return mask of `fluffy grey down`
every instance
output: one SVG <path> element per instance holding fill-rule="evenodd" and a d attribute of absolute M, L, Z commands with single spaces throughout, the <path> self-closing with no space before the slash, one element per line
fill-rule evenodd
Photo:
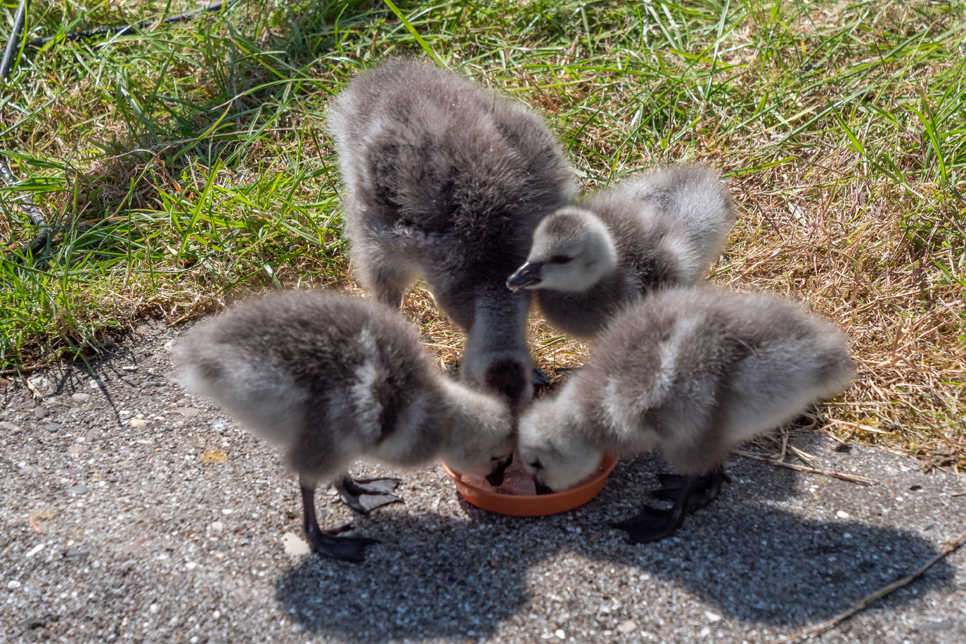
<path fill-rule="evenodd" d="M 549 322 L 570 335 L 590 339 L 598 335 L 612 317 L 626 304 L 658 288 L 692 285 L 703 279 L 711 263 L 716 260 L 735 221 L 735 208 L 727 187 L 709 167 L 702 165 L 680 165 L 659 168 L 644 176 L 622 181 L 617 187 L 598 192 L 545 218 L 536 229 L 526 264 L 508 279 L 508 287 L 534 289 L 538 305 Z"/>
<path fill-rule="evenodd" d="M 625 308 L 602 335 L 590 360 L 552 398 L 536 401 L 521 419 L 519 452 L 525 467 L 539 481 L 555 490 L 564 489 L 591 473 L 604 451 L 630 455 L 657 448 L 680 473 L 700 476 L 722 465 L 734 445 L 754 438 L 803 412 L 811 404 L 845 390 L 854 375 L 854 367 L 843 332 L 780 298 L 759 294 L 738 294 L 705 287 L 671 289 L 647 297 Z"/>
<path fill-rule="evenodd" d="M 281 448 L 289 464 L 308 485 L 335 479 L 361 456 L 401 466 L 414 466 L 440 456 L 460 470 L 488 476 L 496 459 L 504 459 L 513 452 L 512 425 L 508 408 L 500 399 L 480 393 L 451 381 L 435 368 L 413 329 L 397 312 L 375 302 L 321 291 L 285 293 L 262 298 L 198 325 L 175 347 L 181 382 L 191 392 L 211 398 L 251 432 Z"/>
<path fill-rule="evenodd" d="M 328 127 L 336 143 L 345 190 L 344 199 L 352 262 L 363 285 L 385 304 L 399 306 L 404 291 L 415 278 L 424 276 L 442 309 L 468 334 L 461 370 L 464 379 L 506 395 L 517 410 L 530 400 L 531 361 L 525 338 L 529 294 L 509 292 L 504 285 L 507 276 L 524 260 L 539 219 L 568 202 L 575 192 L 572 174 L 559 146 L 541 119 L 519 103 L 489 92 L 449 72 L 416 61 L 399 59 L 385 62 L 352 80 L 331 105 Z"/>

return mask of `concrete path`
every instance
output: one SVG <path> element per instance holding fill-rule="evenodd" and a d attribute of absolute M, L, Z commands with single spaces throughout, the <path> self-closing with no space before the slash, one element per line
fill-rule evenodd
<path fill-rule="evenodd" d="M 733 482 L 717 502 L 691 517 L 676 538 L 632 547 L 608 522 L 634 515 L 663 465 L 654 457 L 620 463 L 600 496 L 581 509 L 553 517 L 522 519 L 487 514 L 464 503 L 438 465 L 402 473 L 405 502 L 354 520 L 360 533 L 380 540 L 360 566 L 298 554 L 301 513 L 298 485 L 273 451 L 243 431 L 210 403 L 189 397 L 166 377 L 171 367 L 165 346 L 179 331 L 147 323 L 94 364 L 96 380 L 84 368 L 57 367 L 31 378 L 36 394 L 14 383 L 0 388 L 0 641 L 275 642 L 774 642 L 838 615 L 859 599 L 915 570 L 966 529 L 966 483 L 947 473 L 924 474 L 916 461 L 860 446 L 838 453 L 831 439 L 808 433 L 795 446 L 814 456 L 811 466 L 873 478 L 871 487 L 737 457 L 728 465 Z M 936 564 L 920 578 L 817 639 L 830 642 L 963 643 L 966 639 L 966 551 L 965 547 Z M 322 527 L 333 527 L 354 519 L 324 488 L 318 492 Z M 389 474 L 389 468 L 365 465 L 355 474 Z"/>

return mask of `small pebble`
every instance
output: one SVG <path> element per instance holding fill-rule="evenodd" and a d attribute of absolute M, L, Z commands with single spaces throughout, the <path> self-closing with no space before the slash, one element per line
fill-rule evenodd
<path fill-rule="evenodd" d="M 69 487 L 67 491 L 69 494 L 80 495 L 85 494 L 89 491 L 87 486 L 80 484 Z"/>
<path fill-rule="evenodd" d="M 15 589 L 20 587 L 21 586 L 21 582 L 15 580 L 11 580 L 7 585 L 8 590 L 9 589 Z"/>
<path fill-rule="evenodd" d="M 16 434 L 22 431 L 21 426 L 11 422 L 5 421 L 0 422 L 0 429 Z"/>
<path fill-rule="evenodd" d="M 36 418 L 41 419 L 45 418 L 47 414 L 47 410 L 41 406 L 37 406 L 39 407 L 34 408 L 33 412 Z"/>
<path fill-rule="evenodd" d="M 837 511 L 835 515 L 839 518 L 846 519 L 850 518 L 850 516 L 847 512 L 841 511 Z"/>
<path fill-rule="evenodd" d="M 134 365 L 131 365 L 127 366 L 123 366 L 122 369 L 123 371 L 132 372 L 137 371 L 138 367 Z"/>
<path fill-rule="evenodd" d="M 554 633 L 555 636 L 560 639 L 565 639 L 566 635 L 565 631 L 561 629 L 557 629 Z"/>
<path fill-rule="evenodd" d="M 616 630 L 624 634 L 628 634 L 632 632 L 637 629 L 638 625 L 636 621 L 632 619 L 629 619 L 618 626 Z"/>
<path fill-rule="evenodd" d="M 722 615 L 711 611 L 706 611 L 705 616 L 709 621 L 714 622 L 720 621 L 722 619 Z"/>
<path fill-rule="evenodd" d="M 178 407 L 173 410 L 174 412 L 186 417 L 192 417 L 200 413 L 200 410 L 194 408 L 186 407 Z"/>
<path fill-rule="evenodd" d="M 91 398 L 90 394 L 80 393 L 75 393 L 71 395 L 71 399 L 78 402 L 83 402 L 87 401 Z"/>
<path fill-rule="evenodd" d="M 80 469 L 71 467 L 65 470 L 64 473 L 71 476 L 75 476 L 81 474 L 82 472 Z"/>
<path fill-rule="evenodd" d="M 49 381 L 43 376 L 36 376 L 29 379 L 28 382 L 38 389 L 45 389 L 49 386 Z"/>
<path fill-rule="evenodd" d="M 81 558 L 87 557 L 91 554 L 88 550 L 78 549 L 70 549 L 65 551 L 63 556 L 68 559 Z"/>
<path fill-rule="evenodd" d="M 157 381 L 146 381 L 141 384 L 141 388 L 144 389 L 155 387 L 161 387 L 164 383 Z"/>
<path fill-rule="evenodd" d="M 60 424 L 56 423 L 45 423 L 45 429 L 49 432 L 54 433 L 58 432 L 62 428 Z"/>
<path fill-rule="evenodd" d="M 305 541 L 293 532 L 286 532 L 282 538 L 284 550 L 287 554 L 294 555 L 305 555 L 310 553 L 310 547 Z"/>
<path fill-rule="evenodd" d="M 950 620 L 945 620 L 941 621 L 922 624 L 917 627 L 917 630 L 922 631 L 939 631 L 950 630 L 955 627 L 955 622 Z"/>

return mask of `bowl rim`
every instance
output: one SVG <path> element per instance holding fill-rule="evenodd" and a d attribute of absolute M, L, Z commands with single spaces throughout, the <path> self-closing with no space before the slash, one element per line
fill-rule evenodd
<path fill-rule="evenodd" d="M 590 497 L 569 508 L 557 510 L 551 510 L 544 514 L 510 515 L 514 516 L 544 516 L 570 510 L 580 506 L 596 497 L 606 483 L 607 479 L 619 461 L 619 455 L 605 452 L 602 457 L 600 463 L 604 468 L 602 472 L 580 485 L 557 492 L 541 495 L 522 495 L 502 494 L 489 489 L 478 487 L 462 480 L 459 474 L 444 462 L 440 462 L 447 475 L 454 480 L 461 497 L 473 505 L 481 507 L 461 492 L 460 487 L 464 486 L 473 491 L 476 498 L 483 497 L 493 501 L 497 501 L 499 505 L 529 504 L 538 500 L 547 505 L 563 501 L 571 497 L 579 499 L 593 488 L 597 488 L 596 492 Z M 489 511 L 504 514 L 498 510 L 483 508 Z"/>

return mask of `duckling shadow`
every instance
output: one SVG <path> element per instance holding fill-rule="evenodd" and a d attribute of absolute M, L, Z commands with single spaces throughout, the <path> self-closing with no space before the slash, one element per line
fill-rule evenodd
<path fill-rule="evenodd" d="M 642 547 L 635 563 L 660 578 L 682 582 L 689 591 L 715 605 L 731 617 L 752 623 L 794 626 L 826 620 L 842 612 L 862 598 L 912 572 L 939 552 L 930 542 L 904 530 L 870 526 L 857 523 L 832 523 L 803 519 L 787 512 L 747 506 L 732 508 L 727 517 L 717 516 L 694 522 L 687 535 L 664 544 Z M 917 593 L 948 586 L 953 581 L 954 567 L 942 560 L 908 589 L 889 597 L 888 602 L 895 606 L 912 600 Z"/>
<path fill-rule="evenodd" d="M 494 634 L 502 622 L 522 620 L 552 593 L 562 593 L 559 577 L 563 576 L 577 612 L 602 602 L 601 578 L 628 591 L 627 614 L 599 628 L 615 628 L 625 619 L 646 620 L 648 608 L 631 605 L 632 596 L 658 602 L 672 601 L 683 589 L 733 619 L 754 624 L 795 627 L 832 618 L 863 597 L 913 571 L 939 552 L 933 544 L 908 530 L 852 522 L 826 521 L 802 515 L 827 511 L 814 503 L 795 513 L 775 506 L 773 500 L 794 497 L 799 474 L 742 459 L 729 466 L 734 481 L 712 505 L 692 515 L 676 536 L 651 544 L 633 545 L 608 523 L 636 514 L 655 484 L 653 473 L 662 470 L 658 461 L 645 458 L 618 466 L 599 497 L 575 511 L 547 517 L 526 519 L 494 515 L 463 505 L 470 519 L 400 511 L 378 515 L 361 531 L 383 542 L 369 549 L 364 564 L 347 564 L 308 557 L 278 579 L 276 595 L 282 607 L 307 631 L 364 643 L 433 638 L 484 638 Z M 885 599 L 887 607 L 912 602 L 915 594 L 950 586 L 955 568 L 942 560 L 909 587 Z"/>
<path fill-rule="evenodd" d="M 397 515 L 366 528 L 365 535 L 379 538 L 383 542 L 368 550 L 364 564 L 325 561 L 310 556 L 284 574 L 277 584 L 277 597 L 284 608 L 309 632 L 333 635 L 360 642 L 380 642 L 410 638 L 484 637 L 493 633 L 499 623 L 517 613 L 527 600 L 526 579 L 527 562 L 550 557 L 554 548 L 537 544 L 540 554 L 535 554 L 531 543 L 518 558 L 512 529 L 500 518 L 480 524 L 438 517 Z"/>
<path fill-rule="evenodd" d="M 796 626 L 830 619 L 867 595 L 907 575 L 939 553 L 935 545 L 911 531 L 898 528 L 802 517 L 767 503 L 774 499 L 795 496 L 795 485 L 800 475 L 743 460 L 731 465 L 733 482 L 715 503 L 690 516 L 678 535 L 660 542 L 602 550 L 589 544 L 577 550 L 585 556 L 644 569 L 652 577 L 682 586 L 732 617 L 746 622 L 782 626 Z M 914 600 L 916 594 L 932 589 L 950 587 L 956 568 L 941 560 L 909 587 L 886 598 L 885 605 L 895 606 Z M 625 499 L 608 503 L 613 488 L 600 496 L 604 511 L 590 520 L 604 522 L 632 517 L 626 508 L 616 509 Z M 829 511 L 816 502 L 802 512 Z M 856 495 L 869 488 L 855 488 Z"/>

